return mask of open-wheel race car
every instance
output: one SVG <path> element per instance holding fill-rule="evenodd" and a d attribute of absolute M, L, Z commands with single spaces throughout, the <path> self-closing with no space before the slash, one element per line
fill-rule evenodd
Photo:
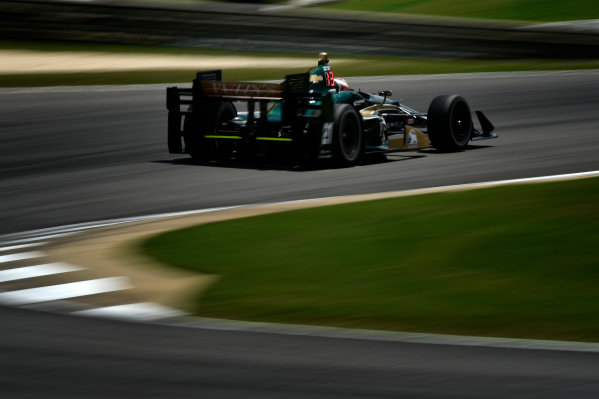
<path fill-rule="evenodd" d="M 298 160 L 332 159 L 341 165 L 353 165 L 362 154 L 415 150 L 432 147 L 444 152 L 458 151 L 466 148 L 470 141 L 496 138 L 493 125 L 480 110 L 475 112 L 482 130 L 475 129 L 469 104 L 460 95 L 442 95 L 433 99 L 426 113 L 419 112 L 389 98 L 391 91 L 382 91 L 376 95 L 350 89 L 344 80 L 335 78 L 325 53 L 320 53 L 318 66 L 309 72 L 290 75 L 281 83 L 223 82 L 221 70 L 199 72 L 193 82 L 192 88 L 167 87 L 168 129 L 168 147 L 170 153 L 187 153 L 196 161 L 206 161 L 217 159 L 248 159 L 273 152 L 297 155 Z"/>

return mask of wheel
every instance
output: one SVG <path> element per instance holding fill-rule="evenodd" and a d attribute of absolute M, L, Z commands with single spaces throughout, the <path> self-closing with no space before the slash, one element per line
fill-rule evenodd
<path fill-rule="evenodd" d="M 444 95 L 434 98 L 430 105 L 428 110 L 427 123 L 428 134 L 432 144 L 436 148 L 441 151 L 447 152 L 463 150 L 467 145 L 472 135 L 472 121 L 470 109 L 467 103 L 461 96 L 455 95 Z"/>
<path fill-rule="evenodd" d="M 214 144 L 209 142 L 203 136 L 199 134 L 200 129 L 199 126 L 199 119 L 195 114 L 190 114 L 185 117 L 184 126 L 184 135 L 183 133 L 185 150 L 195 162 L 208 161 L 214 153 L 215 148 L 210 148 Z"/>
<path fill-rule="evenodd" d="M 224 122 L 234 119 L 237 114 L 234 105 L 229 102 L 222 102 L 220 109 L 213 115 L 218 115 L 215 123 L 210 121 L 207 123 L 214 123 L 207 126 L 207 131 L 216 132 L 217 128 Z M 229 159 L 233 154 L 236 147 L 236 140 L 230 139 L 213 139 L 216 150 L 215 154 L 218 159 Z"/>
<path fill-rule="evenodd" d="M 218 101 L 214 101 L 207 104 L 200 113 L 192 113 L 185 118 L 184 127 L 184 140 L 187 153 L 196 161 L 204 161 L 220 157 L 230 156 L 232 152 L 233 147 L 229 140 L 220 139 L 206 139 L 204 136 L 208 133 L 216 133 L 217 129 L 221 123 L 231 120 L 236 117 L 236 110 L 233 104 L 229 102 Z"/>
<path fill-rule="evenodd" d="M 334 159 L 340 164 L 344 166 L 352 165 L 359 157 L 362 151 L 362 135 L 361 120 L 357 111 L 351 106 L 347 104 L 336 104 L 334 110 L 333 148 L 332 148 Z"/>

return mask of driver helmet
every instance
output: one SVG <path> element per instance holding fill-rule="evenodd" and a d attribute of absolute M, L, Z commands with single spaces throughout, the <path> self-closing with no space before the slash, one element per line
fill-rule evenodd
<path fill-rule="evenodd" d="M 318 65 L 320 65 L 327 64 L 329 61 L 328 53 L 324 52 L 320 52 L 318 56 Z"/>
<path fill-rule="evenodd" d="M 339 91 L 346 91 L 350 90 L 349 86 L 345 79 L 341 78 L 335 78 L 334 80 L 337 86 Z"/>

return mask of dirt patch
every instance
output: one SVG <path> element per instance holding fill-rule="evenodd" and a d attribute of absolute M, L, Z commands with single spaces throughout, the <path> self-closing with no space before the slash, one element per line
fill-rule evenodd
<path fill-rule="evenodd" d="M 304 59 L 285 57 L 266 57 L 203 55 L 132 54 L 120 53 L 76 52 L 60 51 L 52 52 L 28 50 L 0 50 L 0 72 L 5 73 L 37 73 L 115 71 L 148 70 L 196 69 L 237 68 L 264 68 L 291 67 L 300 70 L 315 66 L 316 60 L 308 57 Z M 349 60 L 335 59 L 336 64 L 343 63 Z"/>

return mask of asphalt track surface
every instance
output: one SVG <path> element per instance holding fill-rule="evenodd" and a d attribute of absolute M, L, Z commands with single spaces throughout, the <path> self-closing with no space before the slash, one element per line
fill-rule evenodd
<path fill-rule="evenodd" d="M 445 155 L 432 150 L 391 155 L 387 162 L 369 161 L 353 168 L 305 170 L 282 164 L 251 165 L 227 164 L 194 165 L 184 156 L 168 155 L 165 144 L 166 115 L 164 86 L 73 89 L 9 89 L 0 91 L 1 126 L 0 145 L 0 234 L 102 219 L 223 206 L 388 191 L 599 170 L 599 113 L 599 71 L 550 73 L 465 75 L 407 78 L 348 79 L 350 85 L 370 92 L 389 88 L 406 104 L 425 111 L 434 95 L 446 93 L 462 94 L 474 109 L 482 109 L 496 126 L 500 139 L 481 142 L 468 151 Z M 244 397 L 395 397 L 426 398 L 477 397 L 500 398 L 597 397 L 599 393 L 599 355 L 595 353 L 405 343 L 159 326 L 57 315 L 22 309 L 0 308 L 0 386 L 7 397 Z"/>
<path fill-rule="evenodd" d="M 2 198 L 0 234 L 94 220 L 234 205 L 378 192 L 587 171 L 599 169 L 599 137 L 597 130 L 599 95 L 599 71 L 574 73 L 506 74 L 468 75 L 408 78 L 349 79 L 350 86 L 369 91 L 392 89 L 396 98 L 415 109 L 426 111 L 433 96 L 446 93 L 462 94 L 469 102 L 472 109 L 482 109 L 497 128 L 500 139 L 479 142 L 471 150 L 456 154 L 440 154 L 433 150 L 392 155 L 386 163 L 372 163 L 345 169 L 301 170 L 285 165 L 248 165 L 234 164 L 194 165 L 187 156 L 167 154 L 165 141 L 166 127 L 165 86 L 43 90 L 0 90 L 0 107 L 2 114 L 0 144 L 0 187 Z"/>

